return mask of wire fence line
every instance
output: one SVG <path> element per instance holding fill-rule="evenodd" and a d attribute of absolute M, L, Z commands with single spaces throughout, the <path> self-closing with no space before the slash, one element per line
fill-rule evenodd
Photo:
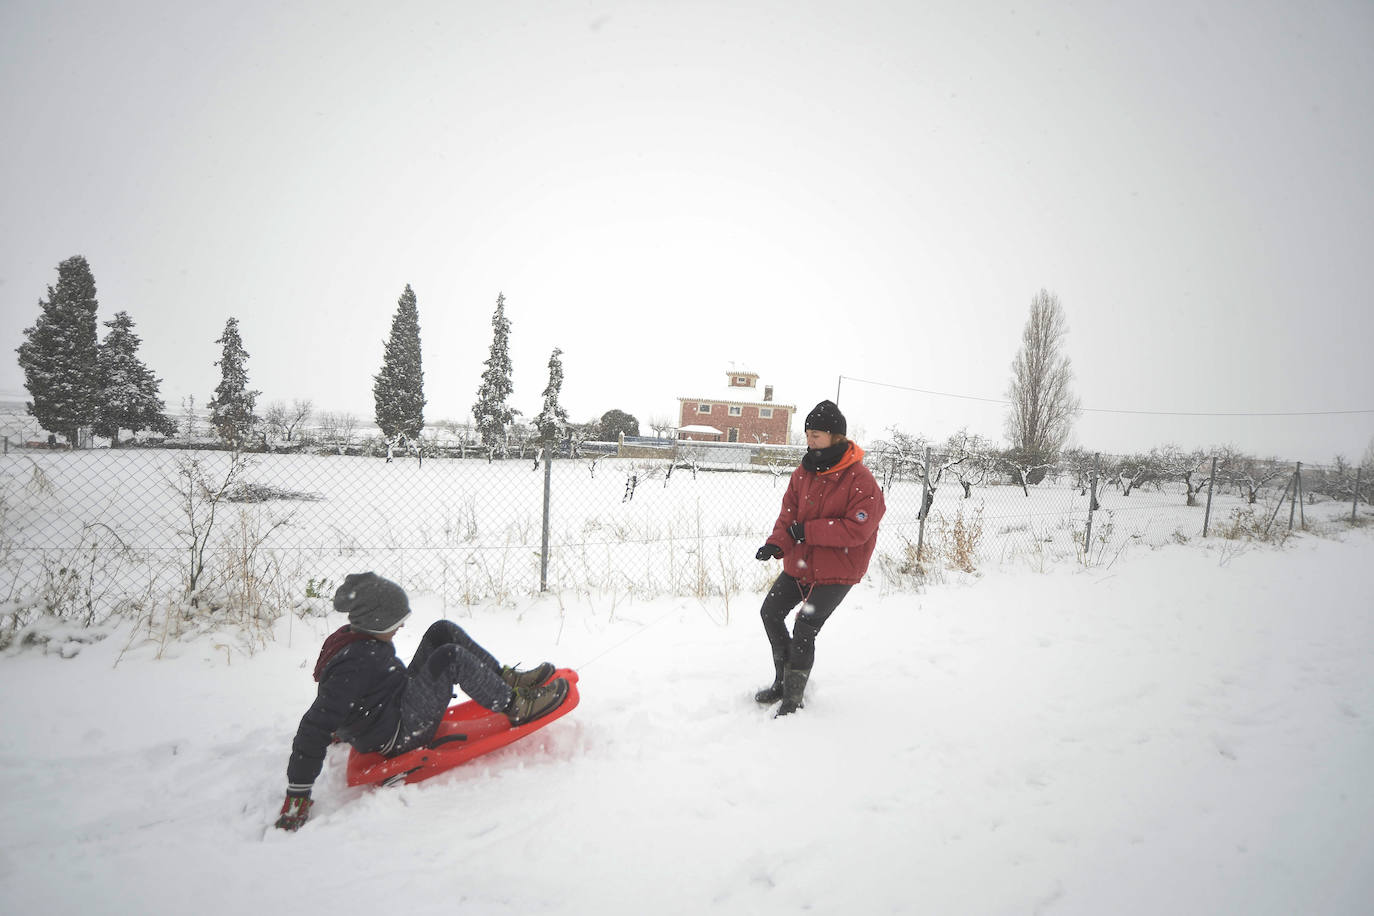
<path fill-rule="evenodd" d="M 707 597 L 764 591 L 778 566 L 752 557 L 769 533 L 801 450 L 759 445 L 725 447 L 644 440 L 553 459 L 428 458 L 143 448 L 64 450 L 10 446 L 0 458 L 0 607 L 9 635 L 42 614 L 89 624 L 120 613 L 162 618 L 232 612 L 241 619 L 270 618 L 295 604 L 325 600 L 348 572 L 374 568 L 417 591 L 438 594 L 447 609 L 535 594 L 542 590 Z M 1159 545 L 1203 536 L 1255 536 L 1300 525 L 1366 518 L 1373 483 L 1363 469 L 1217 462 L 1202 460 L 1185 478 L 1139 470 L 1128 456 L 1095 455 L 1028 470 L 991 457 L 925 449 L 919 452 L 878 444 L 865 459 L 884 489 L 887 507 L 869 577 L 885 589 L 912 588 L 934 576 L 1012 563 L 1106 562 L 1133 544 Z"/>

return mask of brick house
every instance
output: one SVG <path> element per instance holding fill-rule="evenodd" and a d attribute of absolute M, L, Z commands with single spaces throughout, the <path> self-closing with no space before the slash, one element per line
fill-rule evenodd
<path fill-rule="evenodd" d="M 756 443 L 784 445 L 788 443 L 795 405 L 774 402 L 773 386 L 766 385 L 758 391 L 758 373 L 736 369 L 728 372 L 725 388 L 694 397 L 679 397 L 678 439 L 687 440 Z"/>

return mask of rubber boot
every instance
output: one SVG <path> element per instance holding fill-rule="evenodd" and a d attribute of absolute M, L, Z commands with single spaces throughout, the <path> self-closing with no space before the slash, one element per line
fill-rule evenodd
<path fill-rule="evenodd" d="M 555 666 L 549 662 L 544 662 L 534 668 L 524 671 L 508 666 L 503 667 L 501 671 L 502 680 L 512 688 L 541 686 L 555 673 Z"/>
<path fill-rule="evenodd" d="M 771 685 L 756 692 L 755 701 L 762 705 L 770 705 L 779 701 L 783 695 L 783 682 L 786 665 L 784 659 L 775 653 L 773 658 L 775 669 L 775 678 Z"/>
<path fill-rule="evenodd" d="M 804 706 L 803 699 L 805 689 L 810 673 L 810 669 L 787 669 L 784 674 L 783 683 L 783 694 L 781 703 L 775 717 L 791 714 Z"/>
<path fill-rule="evenodd" d="M 780 676 L 770 686 L 757 691 L 754 698 L 760 705 L 770 705 L 779 701 L 783 696 L 783 684 Z"/>
<path fill-rule="evenodd" d="M 565 679 L 560 677 L 542 686 L 514 688 L 512 698 L 504 711 L 513 727 L 519 726 L 538 719 L 558 708 L 568 696 L 569 684 Z"/>

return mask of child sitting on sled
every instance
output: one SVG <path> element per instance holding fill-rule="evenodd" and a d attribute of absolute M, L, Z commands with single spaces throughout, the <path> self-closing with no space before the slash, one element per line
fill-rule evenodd
<path fill-rule="evenodd" d="M 348 614 L 349 622 L 325 640 L 313 673 L 319 685 L 316 699 L 301 719 L 287 768 L 288 788 L 276 827 L 293 831 L 304 824 L 310 812 L 312 785 L 322 769 L 326 751 L 332 740 L 346 741 L 359 751 L 393 756 L 426 745 L 433 737 L 457 686 L 485 708 L 504 713 L 515 727 L 535 720 L 557 709 L 568 695 L 569 685 L 562 677 L 549 681 L 556 668 L 547 661 L 526 672 L 503 666 L 453 622 L 439 619 L 425 632 L 408 667 L 397 656 L 392 639 L 410 613 L 406 592 L 394 582 L 369 572 L 349 574 L 334 595 L 333 608 Z"/>

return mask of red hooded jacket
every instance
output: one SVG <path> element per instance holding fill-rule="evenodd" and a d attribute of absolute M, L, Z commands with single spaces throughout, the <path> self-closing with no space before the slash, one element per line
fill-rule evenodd
<path fill-rule="evenodd" d="M 852 441 L 843 456 L 829 471 L 813 472 L 800 465 L 793 473 L 783 498 L 781 513 L 767 542 L 783 549 L 784 571 L 805 584 L 857 584 L 866 571 L 875 546 L 879 523 L 885 511 L 885 499 L 871 472 L 860 462 L 865 452 Z M 797 520 L 804 523 L 805 541 L 795 543 L 786 529 Z"/>

